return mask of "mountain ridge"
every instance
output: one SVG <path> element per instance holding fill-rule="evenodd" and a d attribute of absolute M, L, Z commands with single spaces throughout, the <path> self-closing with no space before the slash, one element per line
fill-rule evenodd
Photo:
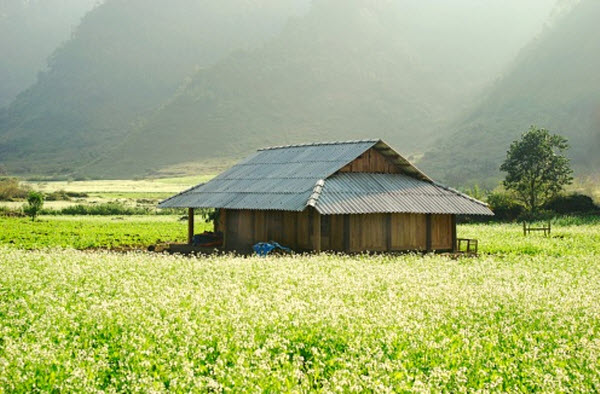
<path fill-rule="evenodd" d="M 489 187 L 495 185 L 500 177 L 499 167 L 511 142 L 532 125 L 546 128 L 553 132 L 562 134 L 569 138 L 571 146 L 569 154 L 578 173 L 584 175 L 599 164 L 596 153 L 600 146 L 600 93 L 594 88 L 600 80 L 600 56 L 596 50 L 600 45 L 595 21 L 600 17 L 600 3 L 588 0 L 581 2 L 544 34 L 532 42 L 522 51 L 508 72 L 491 87 L 482 101 L 453 125 L 451 133 L 435 142 L 438 146 L 425 154 L 420 163 L 422 167 L 445 181 L 457 184 L 471 184 L 480 183 Z"/>

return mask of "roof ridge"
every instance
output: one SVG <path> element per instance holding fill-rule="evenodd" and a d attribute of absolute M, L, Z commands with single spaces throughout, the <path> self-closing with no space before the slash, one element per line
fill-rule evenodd
<path fill-rule="evenodd" d="M 325 184 L 325 179 L 319 179 L 316 183 L 313 189 L 313 192 L 309 198 L 306 205 L 307 207 L 310 206 L 314 208 L 317 204 L 323 190 L 323 188 Z"/>
<path fill-rule="evenodd" d="M 288 145 L 274 146 L 262 148 L 257 150 L 258 152 L 272 150 L 293 148 L 300 147 L 320 146 L 333 145 L 357 144 L 362 143 L 376 143 L 382 140 L 380 139 L 363 139 L 361 140 L 335 141 L 318 142 L 293 144 Z"/>

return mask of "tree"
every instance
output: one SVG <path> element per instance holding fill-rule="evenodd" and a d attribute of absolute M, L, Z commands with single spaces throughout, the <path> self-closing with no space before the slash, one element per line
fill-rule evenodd
<path fill-rule="evenodd" d="M 572 183 L 573 179 L 569 159 L 563 154 L 569 147 L 567 139 L 559 135 L 550 134 L 548 130 L 532 126 L 520 139 L 513 142 L 510 147 L 505 162 L 501 165 L 500 170 L 507 173 L 504 183 L 506 189 L 515 193 L 516 199 L 524 205 L 528 212 L 536 213 L 539 208 L 563 190 L 564 186 Z"/>
<path fill-rule="evenodd" d="M 25 213 L 32 218 L 32 221 L 34 221 L 41 210 L 43 206 L 44 198 L 43 194 L 39 193 L 40 192 L 31 191 L 28 195 L 27 201 L 27 205 L 25 205 L 24 210 Z"/>

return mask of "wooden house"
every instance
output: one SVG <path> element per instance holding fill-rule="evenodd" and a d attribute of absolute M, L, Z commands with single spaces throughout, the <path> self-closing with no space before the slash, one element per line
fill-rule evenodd
<path fill-rule="evenodd" d="M 456 215 L 494 215 L 487 205 L 457 191 L 436 183 L 381 140 L 354 141 L 283 146 L 263 149 L 208 182 L 189 189 L 160 203 L 159 208 L 188 208 L 190 213 L 189 235 L 193 235 L 194 208 L 213 208 L 217 210 L 216 229 L 224 233 L 224 250 L 247 253 L 255 243 L 272 240 L 298 251 L 380 252 L 389 251 L 452 251 L 456 249 Z"/>

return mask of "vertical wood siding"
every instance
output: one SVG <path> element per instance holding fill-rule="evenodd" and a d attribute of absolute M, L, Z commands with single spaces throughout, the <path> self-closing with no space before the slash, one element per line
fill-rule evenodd
<path fill-rule="evenodd" d="M 423 251 L 426 250 L 427 241 L 426 240 L 426 215 L 418 214 L 392 214 L 392 250 L 400 251 L 405 250 Z"/>
<path fill-rule="evenodd" d="M 345 173 L 377 173 L 396 174 L 401 172 L 397 166 L 391 162 L 376 149 L 372 148 L 360 156 L 351 163 L 344 167 L 338 172 Z"/>
<path fill-rule="evenodd" d="M 424 214 L 380 214 L 358 215 L 337 215 L 323 216 L 311 209 L 301 212 L 221 210 L 221 221 L 226 241 L 225 249 L 245 253 L 250 252 L 253 245 L 259 242 L 274 241 L 298 251 L 317 251 L 356 252 L 371 251 L 375 252 L 392 251 L 425 251 L 427 247 L 427 220 Z M 431 249 L 441 251 L 452 250 L 453 246 L 454 223 L 452 215 L 431 215 Z"/>
<path fill-rule="evenodd" d="M 432 249 L 439 251 L 447 251 L 453 249 L 453 224 L 452 215 L 432 215 Z"/>

